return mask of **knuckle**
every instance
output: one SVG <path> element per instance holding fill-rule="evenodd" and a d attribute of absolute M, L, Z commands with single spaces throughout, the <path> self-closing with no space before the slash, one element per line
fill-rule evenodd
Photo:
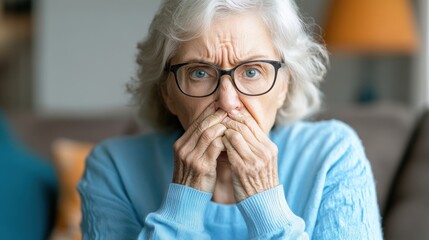
<path fill-rule="evenodd" d="M 194 154 L 190 153 L 187 153 L 183 158 L 183 160 L 187 166 L 191 166 L 192 167 L 195 162 L 194 159 Z"/>
<path fill-rule="evenodd" d="M 196 125 L 195 132 L 198 134 L 196 135 L 201 135 L 203 133 L 204 129 L 203 123 L 200 123 Z"/>
<path fill-rule="evenodd" d="M 186 131 L 187 132 L 193 132 L 197 130 L 195 129 L 197 129 L 200 122 L 199 122 L 197 118 L 196 122 L 195 120 Z"/>
<path fill-rule="evenodd" d="M 243 130 L 244 126 L 241 122 L 236 121 L 232 121 L 234 122 L 229 123 L 232 129 L 236 129 L 234 130 L 241 132 Z"/>
<path fill-rule="evenodd" d="M 271 159 L 276 157 L 278 154 L 278 150 L 279 152 L 277 145 L 273 144 L 270 144 L 270 151 L 269 151 L 271 155 Z"/>
<path fill-rule="evenodd" d="M 265 165 L 264 161 L 256 161 L 254 165 L 254 168 L 256 172 L 260 172 L 260 170 L 265 169 Z"/>
<path fill-rule="evenodd" d="M 176 141 L 173 146 L 174 153 L 175 151 L 176 153 L 180 151 L 181 147 L 181 144 L 177 141 Z"/>
<path fill-rule="evenodd" d="M 194 161 L 190 163 L 190 165 L 193 171 L 200 174 L 204 172 L 205 168 L 204 167 L 201 163 L 197 161 Z"/>
<path fill-rule="evenodd" d="M 265 161 L 267 162 L 272 160 L 273 159 L 273 155 L 271 151 L 263 151 L 263 157 L 264 161 Z"/>
<path fill-rule="evenodd" d="M 232 134 L 231 132 L 230 141 L 233 143 L 239 143 L 241 139 L 241 135 L 239 133 L 235 132 L 233 132 Z"/>
<path fill-rule="evenodd" d="M 223 148 L 224 146 L 221 139 L 219 138 L 218 138 L 211 142 L 212 147 L 217 148 Z"/>
<path fill-rule="evenodd" d="M 237 130 L 240 132 L 244 132 L 246 129 L 246 125 L 242 124 L 243 123 L 238 123 L 237 126 Z"/>
<path fill-rule="evenodd" d="M 215 137 L 215 132 L 208 130 L 204 131 L 201 135 L 201 139 L 206 142 L 211 142 Z"/>
<path fill-rule="evenodd" d="M 224 133 L 227 129 L 227 127 L 225 125 L 221 124 L 217 124 L 215 130 L 216 128 L 216 131 L 220 133 Z"/>
<path fill-rule="evenodd" d="M 260 175 L 257 173 L 263 172 L 261 171 L 265 170 L 265 164 L 261 163 L 263 162 L 259 162 L 257 163 L 256 163 L 254 167 L 252 172 L 254 173 L 252 174 L 256 174 Z"/>
<path fill-rule="evenodd" d="M 185 148 L 181 146 L 174 145 L 174 147 L 173 145 L 174 151 L 179 158 L 179 159 L 183 159 L 187 156 L 187 152 Z"/>
<path fill-rule="evenodd" d="M 200 133 L 204 132 L 211 124 L 210 123 L 210 119 L 207 119 L 207 120 L 200 122 L 197 126 L 197 130 L 201 132 Z"/>
<path fill-rule="evenodd" d="M 248 169 L 245 169 L 245 175 L 252 176 L 257 176 L 261 168 L 257 166 L 259 165 L 255 164 L 253 165 L 246 168 Z"/>

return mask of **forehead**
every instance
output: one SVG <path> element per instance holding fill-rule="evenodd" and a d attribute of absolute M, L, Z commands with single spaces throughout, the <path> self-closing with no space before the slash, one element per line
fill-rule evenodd
<path fill-rule="evenodd" d="M 249 60 L 262 59 L 269 59 L 278 58 L 272 39 L 271 33 L 259 16 L 253 13 L 247 13 L 245 14 L 233 14 L 215 18 L 209 29 L 205 30 L 200 37 L 186 42 L 181 43 L 172 60 L 174 62 L 207 61 L 217 65 L 225 64 L 226 61 L 231 64 Z"/>

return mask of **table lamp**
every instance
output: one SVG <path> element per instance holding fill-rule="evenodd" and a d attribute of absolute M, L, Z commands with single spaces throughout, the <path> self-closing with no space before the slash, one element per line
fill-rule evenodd
<path fill-rule="evenodd" d="M 358 97 L 359 102 L 371 102 L 376 100 L 378 96 L 376 89 L 373 87 L 374 81 L 375 60 L 378 56 L 389 55 L 407 55 L 415 53 L 419 46 L 415 21 L 410 0 L 331 0 L 327 15 L 324 31 L 324 38 L 328 48 L 331 52 L 336 53 L 340 52 L 360 55 L 363 58 L 362 65 L 363 82 Z"/>

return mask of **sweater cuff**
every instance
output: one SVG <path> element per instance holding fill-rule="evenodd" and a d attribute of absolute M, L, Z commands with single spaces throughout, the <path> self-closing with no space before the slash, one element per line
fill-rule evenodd
<path fill-rule="evenodd" d="M 167 194 L 161 207 L 158 211 L 159 214 L 165 218 L 176 223 L 200 230 L 204 228 L 203 224 L 204 222 L 204 216 L 206 207 L 212 197 L 212 194 L 179 184 L 171 183 L 169 186 Z"/>
<path fill-rule="evenodd" d="M 238 206 L 246 222 L 248 229 L 250 238 L 254 238 L 265 234 L 275 232 L 287 228 L 296 228 L 295 224 L 303 226 L 304 225 L 304 221 L 293 213 L 290 209 L 285 199 L 283 185 L 278 186 L 254 195 L 238 203 Z"/>

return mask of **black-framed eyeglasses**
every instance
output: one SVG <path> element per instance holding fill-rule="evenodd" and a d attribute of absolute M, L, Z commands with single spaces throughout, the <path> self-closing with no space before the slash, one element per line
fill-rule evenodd
<path fill-rule="evenodd" d="M 183 63 L 170 66 L 169 70 L 174 74 L 178 88 L 184 94 L 191 97 L 205 97 L 214 93 L 220 85 L 220 80 L 223 75 L 229 75 L 236 89 L 242 94 L 252 96 L 257 96 L 265 94 L 272 89 L 276 81 L 278 70 L 286 64 L 284 62 L 271 60 L 256 60 L 244 62 L 229 70 L 221 69 L 209 63 L 199 62 Z"/>

